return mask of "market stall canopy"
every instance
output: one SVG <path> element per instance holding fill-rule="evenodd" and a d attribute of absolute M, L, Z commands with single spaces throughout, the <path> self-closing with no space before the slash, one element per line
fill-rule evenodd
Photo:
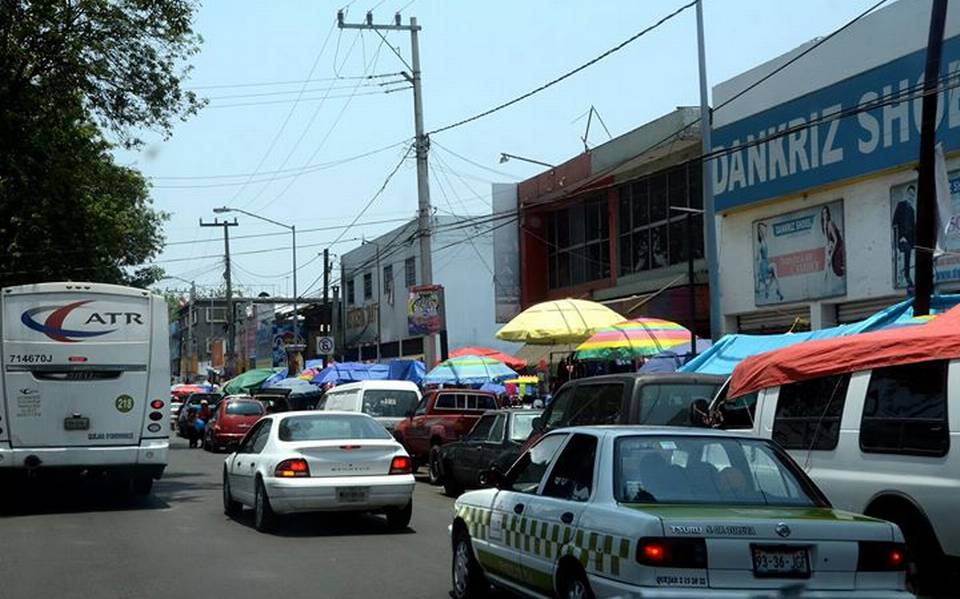
<path fill-rule="evenodd" d="M 321 387 L 310 383 L 298 377 L 289 377 L 268 385 L 264 384 L 262 389 L 289 389 L 291 396 L 316 395 L 322 394 L 323 390 Z"/>
<path fill-rule="evenodd" d="M 584 360 L 616 360 L 627 361 L 656 355 L 672 347 L 690 343 L 691 334 L 689 330 L 677 323 L 657 318 L 642 317 L 617 323 L 599 330 L 577 347 L 577 358 Z"/>
<path fill-rule="evenodd" d="M 674 347 L 649 358 L 638 371 L 642 373 L 653 373 L 674 372 L 683 366 L 691 352 L 691 347 L 689 342 Z M 698 338 L 696 342 L 697 355 L 711 348 L 712 344 L 710 340 Z"/>
<path fill-rule="evenodd" d="M 223 393 L 227 395 L 238 394 L 248 394 L 258 389 L 271 377 L 276 374 L 285 372 L 286 368 L 260 368 L 250 370 L 243 373 L 224 383 L 223 388 Z"/>
<path fill-rule="evenodd" d="M 470 355 L 489 357 L 499 361 L 514 369 L 520 369 L 526 367 L 527 363 L 522 359 L 496 350 L 491 348 L 481 347 L 463 347 L 450 352 L 449 357 L 451 358 Z"/>
<path fill-rule="evenodd" d="M 922 318 L 918 319 L 913 317 L 911 298 L 888 307 L 861 321 L 853 323 L 808 332 L 767 335 L 756 335 L 736 334 L 726 335 L 719 340 L 711 348 L 680 368 L 681 372 L 730 375 L 741 361 L 751 356 L 809 341 L 854 335 L 867 332 L 914 325 L 925 322 Z M 935 314 L 942 313 L 960 304 L 960 294 L 937 295 L 931 298 L 931 311 Z"/>
<path fill-rule="evenodd" d="M 328 383 L 339 384 L 369 380 L 387 380 L 389 375 L 389 366 L 385 364 L 370 364 L 355 362 L 333 363 L 317 373 L 310 382 L 321 385 Z"/>
<path fill-rule="evenodd" d="M 934 360 L 946 360 L 960 358 L 960 306 L 921 325 L 902 327 L 850 336 L 809 342 L 747 358 L 738 365 L 732 374 L 728 397 L 733 398 L 764 389 L 830 375 L 868 370 L 890 366 Z"/>
<path fill-rule="evenodd" d="M 518 376 L 516 372 L 501 362 L 488 357 L 467 355 L 449 359 L 441 363 L 429 372 L 424 379 L 424 383 L 430 385 L 446 384 L 459 385 L 479 385 L 490 382 L 498 383 L 502 380 Z"/>
<path fill-rule="evenodd" d="M 425 365 L 422 361 L 405 359 L 395 359 L 388 362 L 388 380 L 410 381 L 418 385 L 420 385 L 424 378 L 426 373 Z"/>
<path fill-rule="evenodd" d="M 528 308 L 515 317 L 497 332 L 496 337 L 502 340 L 546 345 L 582 342 L 600 329 L 626 320 L 620 315 L 602 304 L 589 301 L 568 298 L 540 303 Z"/>
<path fill-rule="evenodd" d="M 213 391 L 213 386 L 206 384 L 179 384 L 171 386 L 171 394 L 180 398 L 183 398 L 194 393 L 208 393 Z"/>

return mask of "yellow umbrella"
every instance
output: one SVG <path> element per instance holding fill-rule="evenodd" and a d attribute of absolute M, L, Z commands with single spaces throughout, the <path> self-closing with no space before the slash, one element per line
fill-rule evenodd
<path fill-rule="evenodd" d="M 621 315 L 599 303 L 568 298 L 540 303 L 526 309 L 499 330 L 496 335 L 501 340 L 539 344 L 580 343 L 588 338 L 600 328 L 607 327 L 624 320 Z"/>

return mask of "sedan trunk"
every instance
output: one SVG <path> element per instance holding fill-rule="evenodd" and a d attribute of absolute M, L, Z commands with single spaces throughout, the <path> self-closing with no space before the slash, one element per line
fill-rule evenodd
<path fill-rule="evenodd" d="M 401 448 L 394 440 L 367 440 L 338 440 L 289 443 L 290 449 L 302 455 L 307 461 L 312 477 L 324 477 L 382 475 L 388 475 L 393 458 Z"/>

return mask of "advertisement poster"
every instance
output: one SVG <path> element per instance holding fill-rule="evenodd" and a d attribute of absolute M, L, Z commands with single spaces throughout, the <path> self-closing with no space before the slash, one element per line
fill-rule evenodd
<path fill-rule="evenodd" d="M 493 233 L 495 303 L 495 318 L 498 323 L 507 323 L 520 312 L 519 243 L 519 226 L 496 226 Z M 492 188 L 492 218 L 496 218 L 498 222 L 504 222 L 503 217 L 517 212 L 517 184 L 501 184 L 493 183 Z"/>
<path fill-rule="evenodd" d="M 916 216 L 917 182 L 913 181 L 890 188 L 891 239 L 893 254 L 892 262 L 894 287 L 900 289 L 913 289 L 916 258 L 914 246 L 916 242 Z M 949 225 L 940 234 L 939 244 L 945 253 L 934 258 L 934 277 L 937 284 L 960 280 L 960 209 L 960 170 L 948 173 L 951 214 L 945 216 L 949 221 Z"/>
<path fill-rule="evenodd" d="M 257 367 L 269 367 L 273 366 L 273 337 L 274 315 L 274 306 L 271 304 L 261 304 L 256 306 L 256 328 L 255 353 L 256 359 L 255 363 Z"/>
<path fill-rule="evenodd" d="M 444 328 L 443 315 L 443 287 L 438 285 L 411 287 L 410 289 L 408 304 L 408 331 L 410 336 L 421 336 L 438 334 Z"/>
<path fill-rule="evenodd" d="M 753 222 L 753 233 L 755 288 L 755 302 L 757 306 L 779 304 L 846 294 L 846 263 L 844 229 L 843 200 L 833 202 Z"/>
<path fill-rule="evenodd" d="M 293 322 L 288 322 L 284 323 L 274 323 L 272 329 L 272 367 L 283 367 L 287 366 L 287 358 L 286 345 L 291 345 L 295 343 L 293 327 Z M 298 341 L 302 343 L 302 339 Z"/>

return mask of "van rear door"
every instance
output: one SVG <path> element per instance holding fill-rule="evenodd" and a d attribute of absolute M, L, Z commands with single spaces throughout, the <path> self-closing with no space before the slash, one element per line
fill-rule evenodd
<path fill-rule="evenodd" d="M 10 441 L 13 447 L 59 447 L 139 444 L 148 396 L 148 373 L 150 365 L 151 301 L 148 292 L 116 287 L 117 292 L 101 293 L 60 285 L 54 290 L 38 292 L 32 287 L 6 289 L 3 298 L 3 376 Z"/>

